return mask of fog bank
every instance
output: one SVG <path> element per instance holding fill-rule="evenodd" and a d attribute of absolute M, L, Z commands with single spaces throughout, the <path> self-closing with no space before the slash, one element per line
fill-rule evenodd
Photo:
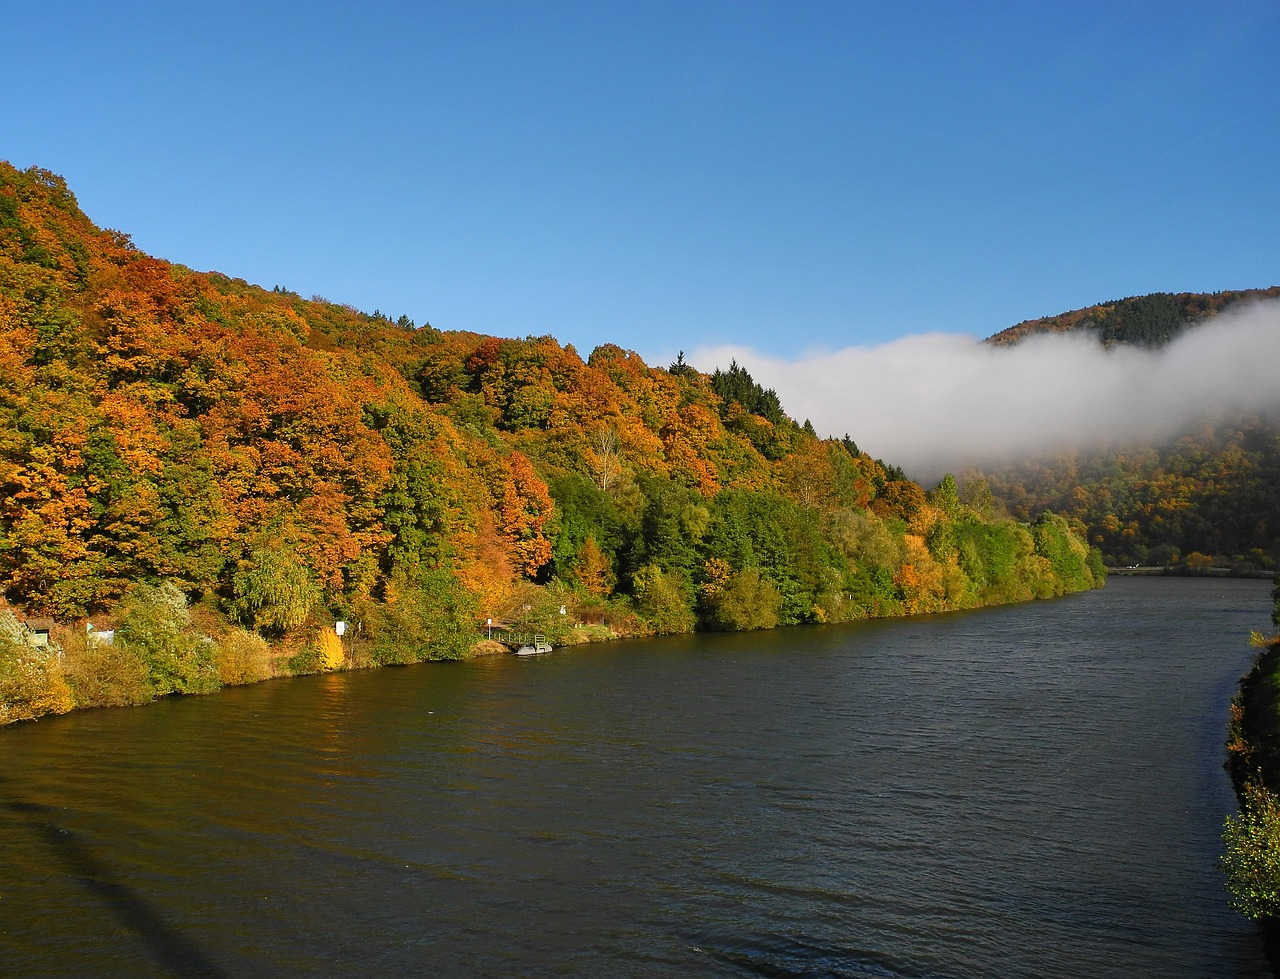
<path fill-rule="evenodd" d="M 799 421 L 809 418 L 821 436 L 850 435 L 864 452 L 901 466 L 917 479 L 932 480 L 943 472 L 1033 455 L 1068 443 L 1086 446 L 1126 437 L 1156 438 L 1176 434 L 1193 420 L 1218 418 L 1226 412 L 1280 410 L 1280 302 L 1266 302 L 1226 312 L 1157 351 L 1123 346 L 1105 350 L 1090 333 L 1039 335 L 1007 348 L 988 345 L 971 336 L 942 333 L 916 335 L 878 346 L 808 353 L 790 361 L 758 353 L 745 345 L 697 349 L 687 360 L 704 372 L 727 367 L 734 358 L 762 385 L 776 390 L 787 413 Z"/>

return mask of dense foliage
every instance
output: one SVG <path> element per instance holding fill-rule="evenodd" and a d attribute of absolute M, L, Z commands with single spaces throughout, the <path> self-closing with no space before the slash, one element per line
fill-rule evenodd
<path fill-rule="evenodd" d="M 1204 424 L 1162 443 L 1134 443 L 1102 449 L 1069 451 L 984 472 L 985 482 L 1018 519 L 1027 520 L 1047 509 L 1071 516 L 1085 525 L 1089 541 L 1101 550 L 1107 563 L 1116 565 L 1181 563 L 1190 567 L 1203 562 L 1245 568 L 1272 568 L 1280 564 L 1280 424 L 1257 416 L 1237 418 L 1217 425 Z"/>
<path fill-rule="evenodd" d="M 774 392 L 763 390 L 737 363 L 708 377 L 680 361 L 668 369 L 648 367 L 633 353 L 606 343 L 585 358 L 547 336 L 506 339 L 432 328 L 183 267 L 142 255 L 121 233 L 96 229 L 58 176 L 0 165 L 0 580 L 13 607 L 62 621 L 63 673 L 76 704 L 130 703 L 288 672 L 466 655 L 484 622 L 566 638 L 579 628 L 632 633 L 746 628 L 936 611 L 1053 595 L 1097 584 L 1101 570 L 1068 522 L 1050 515 L 1022 525 L 962 503 L 949 479 L 932 494 L 845 441 L 823 440 L 785 416 Z"/>
<path fill-rule="evenodd" d="M 1016 518 L 1027 520 L 1048 509 L 1084 524 L 1089 540 L 1111 565 L 1178 565 L 1187 569 L 1226 565 L 1243 570 L 1280 567 L 1280 421 L 1273 417 L 1241 416 L 1193 424 L 1165 441 L 1135 441 L 1086 450 L 1066 451 L 966 475 L 966 479 L 980 478 Z M 1237 304 L 1280 297 L 1280 287 L 1209 294 L 1163 294 L 1135 297 L 1017 325 L 992 337 L 989 343 L 1010 344 L 1040 332 L 1088 331 L 1108 346 L 1118 343 L 1159 348 L 1189 328 L 1206 329 L 1215 316 Z"/>
<path fill-rule="evenodd" d="M 1239 694 L 1232 703 L 1228 745 L 1228 768 L 1240 802 L 1239 813 L 1226 819 L 1223 831 L 1224 852 L 1222 863 L 1232 906 L 1250 918 L 1262 919 L 1273 940 L 1280 925 L 1280 637 L 1266 639 L 1256 634 L 1253 640 L 1262 650 L 1253 668 L 1241 681 Z M 1272 621 L 1280 627 L 1280 574 L 1276 574 Z"/>

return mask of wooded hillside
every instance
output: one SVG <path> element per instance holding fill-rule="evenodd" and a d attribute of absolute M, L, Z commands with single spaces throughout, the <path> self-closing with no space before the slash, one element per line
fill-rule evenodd
<path fill-rule="evenodd" d="M 750 628 L 935 611 L 1046 596 L 1093 585 L 1100 566 L 1065 521 L 1049 515 L 1025 526 L 961 502 L 950 479 L 930 494 L 846 440 L 818 440 L 736 364 L 708 376 L 683 363 L 651 368 L 633 353 L 605 343 L 584 357 L 547 336 L 507 339 L 435 329 L 158 260 L 139 252 L 124 234 L 94 227 L 59 176 L 0 164 L 0 581 L 17 618 L 46 614 L 63 623 L 65 705 L 128 702 L 287 672 L 465 655 L 487 619 L 562 639 L 589 629 L 628 633 Z M 38 713 L 25 689 L 60 672 L 23 645 L 21 627 L 0 644 L 0 720 Z M 82 639 L 87 617 L 118 628 L 110 646 Z M 335 644 L 334 619 L 353 622 L 357 639 Z"/>
<path fill-rule="evenodd" d="M 1080 448 L 966 475 L 965 481 L 980 477 L 1017 518 L 1027 520 L 1048 509 L 1067 515 L 1085 525 L 1089 542 L 1101 550 L 1108 565 L 1175 565 L 1193 570 L 1214 565 L 1248 570 L 1280 568 L 1280 424 L 1275 416 L 1241 415 L 1226 419 L 1206 419 L 1158 442 L 1137 440 L 1096 448 Z M 1189 329 L 1212 330 L 1215 317 L 1238 304 L 1280 297 L 1280 287 L 1209 294 L 1160 294 L 1131 298 L 1019 324 L 990 338 L 991 343 L 1010 344 L 1040 332 L 1090 331 L 1105 345 L 1163 346 Z"/>
<path fill-rule="evenodd" d="M 1264 289 L 1236 290 L 1207 294 L 1185 293 L 1176 294 L 1160 293 L 1126 298 L 1052 316 L 1026 321 L 995 334 L 987 341 L 997 345 L 1012 344 L 1037 333 L 1078 331 L 1093 333 L 1106 347 L 1118 343 L 1157 348 L 1171 341 L 1188 329 L 1208 322 L 1234 305 L 1268 299 L 1280 298 L 1280 286 Z"/>

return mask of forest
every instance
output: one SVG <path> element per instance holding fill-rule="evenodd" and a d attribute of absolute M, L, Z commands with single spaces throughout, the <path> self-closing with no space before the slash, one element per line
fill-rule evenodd
<path fill-rule="evenodd" d="M 1233 290 L 1210 293 L 1159 293 L 1125 298 L 1051 316 L 1025 321 L 995 334 L 987 341 L 995 345 L 1012 344 L 1037 333 L 1078 331 L 1092 333 L 1105 347 L 1120 343 L 1157 349 L 1174 340 L 1187 329 L 1207 324 L 1215 317 L 1236 304 L 1280 298 L 1280 286 L 1263 289 Z"/>
<path fill-rule="evenodd" d="M 1161 441 L 1132 440 L 1088 449 L 1073 449 L 961 476 L 963 484 L 974 479 L 1021 520 L 1048 508 L 1085 526 L 1088 543 L 1100 549 L 1109 566 L 1154 565 L 1193 571 L 1214 567 L 1248 571 L 1280 568 L 1280 418 L 1258 415 L 1238 415 L 1230 418 L 1204 419 Z M 1106 345 L 1163 346 L 1189 329 L 1211 329 L 1215 317 L 1236 304 L 1280 297 L 1280 287 L 1209 294 L 1159 294 L 1131 298 L 1020 324 L 989 338 L 992 344 L 1011 344 L 1039 332 L 1088 331 Z"/>
<path fill-rule="evenodd" d="M 633 352 L 605 343 L 585 356 L 547 336 L 508 338 L 453 332 L 211 272 L 203 273 L 143 254 L 124 233 L 94 226 L 60 176 L 0 166 L 0 724 L 82 707 L 120 706 L 276 676 L 471 656 L 487 636 L 541 633 L 557 644 L 623 635 L 762 628 L 936 612 L 1054 596 L 1102 584 L 1101 555 L 1082 541 L 1083 525 L 1046 511 L 1017 521 L 1000 513 L 989 493 L 961 492 L 950 476 L 928 491 L 846 439 L 820 439 L 735 363 L 708 375 L 683 362 L 649 367 Z"/>

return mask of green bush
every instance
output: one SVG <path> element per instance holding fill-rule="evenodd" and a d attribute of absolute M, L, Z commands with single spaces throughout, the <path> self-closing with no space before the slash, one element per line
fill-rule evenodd
<path fill-rule="evenodd" d="M 75 706 L 79 708 L 120 707 L 137 705 L 149 702 L 154 696 L 149 684 L 147 666 L 137 651 L 127 646 L 91 641 L 88 637 L 80 636 L 65 645 L 64 671 L 72 692 Z"/>
<path fill-rule="evenodd" d="M 778 589 L 755 568 L 746 568 L 733 576 L 724 587 L 706 594 L 704 598 L 704 621 L 708 628 L 719 631 L 739 631 L 774 628 L 778 623 L 778 611 L 783 601 Z"/>
<path fill-rule="evenodd" d="M 323 672 L 326 668 L 326 663 L 324 651 L 318 642 L 313 641 L 308 643 L 286 661 L 286 667 L 290 675 L 305 675 Z"/>
<path fill-rule="evenodd" d="M 636 597 L 635 602 L 638 613 L 655 633 L 662 634 L 692 632 L 696 623 L 690 600 L 681 586 L 677 575 L 662 571 L 656 564 L 649 564 L 639 569 L 633 576 L 633 586 Z"/>
<path fill-rule="evenodd" d="M 113 646 L 134 654 L 146 665 L 148 686 L 154 696 L 164 696 L 172 693 L 199 694 L 215 692 L 221 685 L 214 659 L 214 642 L 192 627 L 185 595 L 171 580 L 159 586 L 140 584 L 135 586 L 122 604 Z"/>
<path fill-rule="evenodd" d="M 1256 919 L 1280 916 L 1280 801 L 1267 789 L 1255 783 L 1246 786 L 1242 808 L 1239 814 L 1227 817 L 1223 831 L 1225 853 L 1221 862 L 1230 896 L 1230 905 L 1251 919 Z"/>

